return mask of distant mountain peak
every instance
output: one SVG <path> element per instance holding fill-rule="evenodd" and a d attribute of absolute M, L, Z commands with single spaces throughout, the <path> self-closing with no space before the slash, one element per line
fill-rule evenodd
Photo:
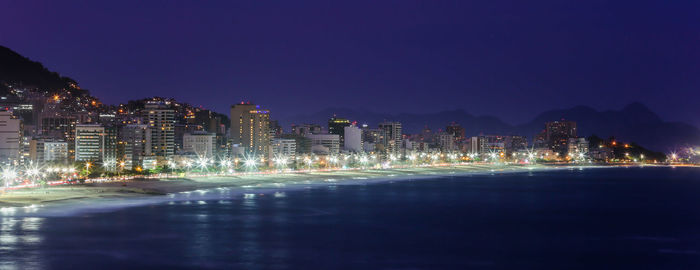
<path fill-rule="evenodd" d="M 654 114 L 655 116 L 655 113 L 645 105 L 639 102 L 633 102 L 623 107 L 622 111 L 630 112 L 643 113 Z"/>
<path fill-rule="evenodd" d="M 654 112 L 645 105 L 636 101 L 625 106 L 621 111 L 625 115 L 632 120 L 640 122 L 662 122 L 662 119 Z"/>

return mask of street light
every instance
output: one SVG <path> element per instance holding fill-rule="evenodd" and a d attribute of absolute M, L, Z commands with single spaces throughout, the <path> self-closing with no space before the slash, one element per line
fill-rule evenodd
<path fill-rule="evenodd" d="M 2 174 L 2 178 L 5 179 L 5 183 L 6 187 L 9 187 L 10 183 L 10 181 L 14 180 L 17 176 L 17 172 L 14 169 L 7 167 L 3 169 Z"/>
<path fill-rule="evenodd" d="M 251 158 L 249 158 L 244 161 L 244 165 L 249 169 L 253 169 L 255 168 L 257 164 L 255 159 Z"/>

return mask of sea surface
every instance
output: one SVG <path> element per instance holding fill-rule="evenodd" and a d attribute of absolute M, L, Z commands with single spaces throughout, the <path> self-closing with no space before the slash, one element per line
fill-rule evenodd
<path fill-rule="evenodd" d="M 249 190 L 245 193 L 223 191 L 190 193 L 144 203 L 79 211 L 40 209 L 30 211 L 0 210 L 0 269 L 700 269 L 700 168 L 632 168 L 575 169 L 555 171 L 445 177 L 376 183 L 316 185 L 312 187 Z"/>

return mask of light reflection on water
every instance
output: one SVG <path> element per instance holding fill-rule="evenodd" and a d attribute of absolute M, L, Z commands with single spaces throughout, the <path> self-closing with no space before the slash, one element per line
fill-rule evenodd
<path fill-rule="evenodd" d="M 42 237 L 40 233 L 41 228 L 44 218 L 34 217 L 4 217 L 0 219 L 0 269 L 35 269 L 44 268 L 41 259 L 42 255 L 39 247 L 42 242 Z M 11 260 L 5 260 L 2 258 L 11 258 Z"/>

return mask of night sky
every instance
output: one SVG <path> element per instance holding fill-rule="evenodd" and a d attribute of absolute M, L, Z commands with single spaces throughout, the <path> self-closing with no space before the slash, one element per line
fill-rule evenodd
<path fill-rule="evenodd" d="M 345 107 L 383 112 L 431 112 L 460 108 L 477 115 L 492 114 L 514 124 L 526 121 L 545 110 L 586 104 L 597 109 L 618 109 L 633 101 L 643 102 L 667 120 L 682 120 L 700 127 L 700 1 L 490 1 L 423 1 L 317 1 L 83 1 L 79 2 L 35 1 L 0 1 L 0 43 L 77 81 L 108 104 L 154 95 L 171 97 L 226 113 L 232 103 L 249 100 L 272 110 L 273 115 L 308 113 L 331 107 Z"/>

